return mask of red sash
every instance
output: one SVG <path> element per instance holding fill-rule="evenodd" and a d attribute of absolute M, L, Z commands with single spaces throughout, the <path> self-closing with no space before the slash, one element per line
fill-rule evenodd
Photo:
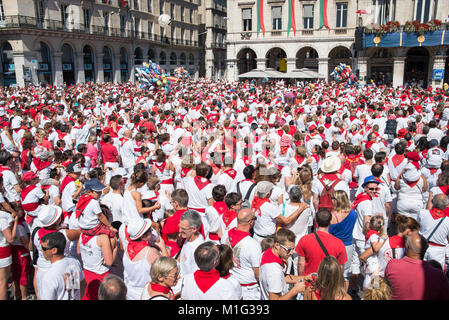
<path fill-rule="evenodd" d="M 197 176 L 195 176 L 194 179 L 194 181 L 196 185 L 200 191 L 210 183 L 208 179 L 203 177 Z"/>
<path fill-rule="evenodd" d="M 7 257 L 11 256 L 11 250 L 10 246 L 6 246 L 4 247 L 0 247 L 0 259 L 9 258 Z"/>
<path fill-rule="evenodd" d="M 78 219 L 84 210 L 93 198 L 92 196 L 85 194 L 79 198 L 75 211 L 76 217 Z"/>
<path fill-rule="evenodd" d="M 239 230 L 235 229 L 237 228 L 233 228 L 228 231 L 228 237 L 230 244 L 232 248 L 243 239 L 248 236 L 252 236 L 251 235 L 250 233 Z"/>
<path fill-rule="evenodd" d="M 29 185 L 22 189 L 21 194 L 21 198 L 22 202 L 23 202 L 26 197 L 28 194 L 30 192 L 37 187 L 35 186 L 37 185 Z M 26 211 L 32 211 L 36 210 L 39 206 L 39 203 L 30 203 L 24 204 L 22 203 L 22 208 Z"/>
<path fill-rule="evenodd" d="M 200 290 L 204 293 L 206 293 L 220 278 L 219 270 L 218 272 L 216 269 L 207 272 L 199 270 L 198 270 L 194 272 L 194 278 L 197 285 Z"/>

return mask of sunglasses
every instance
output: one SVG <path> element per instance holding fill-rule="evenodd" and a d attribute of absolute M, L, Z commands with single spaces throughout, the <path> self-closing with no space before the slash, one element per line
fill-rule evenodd
<path fill-rule="evenodd" d="M 282 245 L 282 244 L 278 244 L 285 250 L 286 250 L 287 254 L 289 254 L 295 249 L 294 247 L 290 248 L 288 248 Z"/>
<path fill-rule="evenodd" d="M 47 247 L 41 246 L 42 250 L 42 251 L 46 251 L 55 248 L 53 247 Z"/>
<path fill-rule="evenodd" d="M 378 189 L 378 187 L 371 187 L 373 188 L 368 188 L 368 190 L 373 191 L 377 191 Z"/>

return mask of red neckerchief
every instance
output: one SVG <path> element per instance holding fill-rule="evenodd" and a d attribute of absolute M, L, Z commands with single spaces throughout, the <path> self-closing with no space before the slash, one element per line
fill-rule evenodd
<path fill-rule="evenodd" d="M 78 200 L 75 211 L 76 217 L 77 218 L 79 218 L 82 213 L 87 206 L 93 198 L 92 196 L 86 194 L 82 196 Z"/>
<path fill-rule="evenodd" d="M 365 149 L 370 149 L 374 143 L 374 141 L 367 141 L 365 144 Z"/>
<path fill-rule="evenodd" d="M 214 202 L 213 206 L 217 211 L 219 215 L 221 215 L 228 209 L 226 203 L 223 201 L 217 201 L 215 202 Z"/>
<path fill-rule="evenodd" d="M 365 236 L 365 241 L 369 241 L 367 240 L 374 234 L 379 235 L 379 232 L 374 230 L 371 230 L 371 228 Z"/>
<path fill-rule="evenodd" d="M 409 181 L 405 179 L 403 180 L 410 186 L 408 187 L 412 188 L 419 182 L 420 178 L 418 180 L 414 181 Z"/>
<path fill-rule="evenodd" d="M 252 162 L 252 161 L 248 156 L 244 156 L 242 159 L 245 165 L 246 166 L 250 165 Z"/>
<path fill-rule="evenodd" d="M 440 168 L 428 168 L 428 169 L 432 175 L 436 173 L 439 169 Z"/>
<path fill-rule="evenodd" d="M 280 146 L 280 153 L 283 155 L 287 153 L 287 152 L 290 148 L 290 146 Z"/>
<path fill-rule="evenodd" d="M 40 171 L 50 166 L 53 163 L 50 161 L 44 161 L 36 157 L 34 157 L 32 161 L 38 171 Z"/>
<path fill-rule="evenodd" d="M 128 241 L 127 250 L 128 255 L 131 261 L 132 260 L 133 260 L 136 255 L 142 250 L 150 244 L 146 241 L 141 240 L 135 241 L 130 239 L 130 236 L 127 230 L 127 227 L 125 227 L 125 235 Z"/>
<path fill-rule="evenodd" d="M 260 198 L 256 196 L 255 196 L 252 203 L 251 209 L 253 209 L 255 213 L 261 216 L 261 212 L 260 209 L 263 204 L 270 201 L 269 198 Z"/>
<path fill-rule="evenodd" d="M 62 181 L 61 184 L 60 188 L 60 192 L 61 196 L 64 189 L 70 182 L 75 181 L 76 181 L 75 179 L 67 175 L 66 175 Z"/>
<path fill-rule="evenodd" d="M 222 215 L 223 222 L 225 223 L 226 227 L 228 227 L 237 216 L 238 215 L 237 212 L 230 210 L 226 210 Z"/>
<path fill-rule="evenodd" d="M 284 133 L 283 129 L 279 129 L 276 131 L 279 136 L 282 137 Z"/>
<path fill-rule="evenodd" d="M 181 178 L 187 177 L 186 176 L 191 169 L 189 168 L 182 168 L 180 172 L 180 174 Z"/>
<path fill-rule="evenodd" d="M 247 232 L 239 230 L 235 229 L 237 228 L 233 228 L 228 231 L 228 237 L 230 244 L 232 248 L 243 239 L 248 236 L 251 236 L 251 234 Z"/>
<path fill-rule="evenodd" d="M 194 179 L 194 181 L 196 185 L 200 191 L 210 183 L 208 179 L 203 177 L 197 176 L 195 176 Z"/>
<path fill-rule="evenodd" d="M 318 163 L 320 159 L 320 155 L 316 154 L 311 154 L 311 157 L 314 158 L 317 163 Z"/>
<path fill-rule="evenodd" d="M 225 173 L 232 179 L 236 179 L 235 178 L 237 174 L 236 170 L 235 170 L 231 168 L 232 169 L 228 169 L 222 172 Z"/>
<path fill-rule="evenodd" d="M 327 130 L 328 129 L 331 127 L 331 123 L 325 123 L 324 126 Z"/>
<path fill-rule="evenodd" d="M 161 163 L 163 164 L 158 164 L 156 161 L 154 164 L 157 169 L 162 173 L 164 172 L 166 166 L 166 162 Z"/>
<path fill-rule="evenodd" d="M 123 138 L 119 139 L 121 147 L 122 145 L 122 148 L 124 144 L 128 141 L 129 141 L 129 139 L 125 137 L 121 137 Z"/>
<path fill-rule="evenodd" d="M 270 150 L 263 150 L 265 151 L 260 152 L 261 155 L 268 159 L 269 158 L 269 154 Z"/>
<path fill-rule="evenodd" d="M 435 208 L 431 208 L 429 211 L 433 219 L 436 220 L 441 218 L 445 216 L 446 216 L 444 210 L 439 209 Z"/>
<path fill-rule="evenodd" d="M 175 257 L 178 252 L 179 252 L 180 248 L 177 242 L 175 241 L 170 240 L 166 239 L 168 240 L 164 240 L 167 248 L 170 252 L 170 255 L 172 258 Z"/>
<path fill-rule="evenodd" d="M 294 157 L 298 164 L 299 165 L 303 163 L 301 162 L 303 162 L 305 158 L 300 156 L 301 155 L 295 155 Z"/>
<path fill-rule="evenodd" d="M 152 282 L 150 282 L 150 287 L 152 291 L 159 292 L 165 294 L 172 292 L 171 288 L 170 287 L 166 287 L 162 285 Z M 173 293 L 172 294 L 173 296 Z"/>
<path fill-rule="evenodd" d="M 277 263 L 283 267 L 285 263 L 284 260 L 279 257 L 278 257 L 272 252 L 272 248 L 269 248 L 263 253 L 260 265 L 261 266 L 265 264 L 272 263 Z"/>
<path fill-rule="evenodd" d="M 218 271 L 214 269 L 212 270 L 207 272 L 199 270 L 195 271 L 194 274 L 194 279 L 199 289 L 204 293 L 205 293 L 220 279 L 220 275 Z"/>
<path fill-rule="evenodd" d="M 400 164 L 402 163 L 405 158 L 405 156 L 403 155 L 395 154 L 391 159 L 393 163 L 394 167 L 396 167 Z"/>
<path fill-rule="evenodd" d="M 320 180 L 327 180 L 332 182 L 340 178 L 339 177 L 337 174 L 331 173 L 326 173 L 321 176 Z"/>
<path fill-rule="evenodd" d="M 351 209 L 355 209 L 360 203 L 366 200 L 372 200 L 372 199 L 368 194 L 364 193 L 360 193 L 355 199 L 351 206 Z"/>
<path fill-rule="evenodd" d="M 442 193 L 447 195 L 449 190 L 449 185 L 445 186 L 439 186 L 439 187 L 442 192 Z"/>
<path fill-rule="evenodd" d="M 398 235 L 397 235 L 390 237 L 389 240 L 390 247 L 393 249 L 396 248 L 403 248 L 405 247 L 405 243 L 404 239 L 400 236 Z"/>

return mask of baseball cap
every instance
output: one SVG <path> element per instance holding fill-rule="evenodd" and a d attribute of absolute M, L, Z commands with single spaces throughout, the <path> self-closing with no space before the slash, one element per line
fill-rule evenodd
<path fill-rule="evenodd" d="M 71 162 L 67 167 L 67 170 L 65 170 L 69 173 L 81 173 L 81 171 L 82 171 L 80 166 L 75 162 Z"/>
<path fill-rule="evenodd" d="M 100 182 L 97 178 L 92 178 L 85 183 L 84 188 L 85 190 L 100 191 L 104 190 L 106 187 L 105 185 Z"/>
<path fill-rule="evenodd" d="M 37 178 L 37 176 L 34 172 L 30 171 L 25 172 L 22 176 L 22 180 L 25 181 L 30 181 L 36 178 Z"/>
<path fill-rule="evenodd" d="M 274 188 L 274 184 L 268 181 L 260 181 L 262 182 L 258 182 L 256 186 L 256 192 L 262 194 L 266 195 L 267 194 Z"/>

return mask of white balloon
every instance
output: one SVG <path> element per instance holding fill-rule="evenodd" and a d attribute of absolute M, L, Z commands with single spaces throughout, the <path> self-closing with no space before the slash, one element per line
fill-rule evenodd
<path fill-rule="evenodd" d="M 171 17 L 167 14 L 163 14 L 159 16 L 158 21 L 159 25 L 163 27 L 165 27 L 169 25 L 170 25 L 171 21 Z"/>

